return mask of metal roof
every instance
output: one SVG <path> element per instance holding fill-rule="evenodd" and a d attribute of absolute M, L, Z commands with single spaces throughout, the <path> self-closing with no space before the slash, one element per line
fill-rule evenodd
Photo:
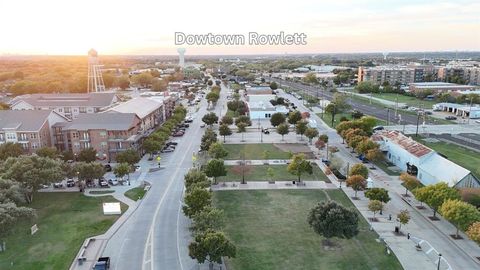
<path fill-rule="evenodd" d="M 77 118 L 65 125 L 64 130 L 107 130 L 118 131 L 129 130 L 134 124 L 136 117 L 135 113 L 109 113 L 107 114 L 99 113 L 97 114 L 79 114 Z"/>
<path fill-rule="evenodd" d="M 42 110 L 0 110 L 0 129 L 5 130 L 14 130 L 18 132 L 31 132 L 40 130 L 44 124 L 47 120 L 52 111 Z"/>
<path fill-rule="evenodd" d="M 111 105 L 114 101 L 115 93 L 111 92 L 106 92 L 102 93 L 73 93 L 51 94 L 29 94 L 16 97 L 9 103 L 14 105 L 19 102 L 23 101 L 33 106 L 38 107 L 57 107 L 68 106 L 91 107 L 103 107 Z"/>

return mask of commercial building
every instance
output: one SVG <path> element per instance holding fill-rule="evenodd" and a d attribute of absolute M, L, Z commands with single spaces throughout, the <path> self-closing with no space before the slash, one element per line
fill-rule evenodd
<path fill-rule="evenodd" d="M 358 82 L 369 81 L 374 83 L 378 85 L 382 85 L 387 82 L 391 85 L 401 84 L 402 85 L 407 85 L 411 83 L 418 82 L 423 82 L 428 75 L 432 76 L 434 73 L 434 67 L 431 65 L 426 65 L 411 64 L 404 66 L 395 65 L 389 66 L 365 67 L 358 67 Z"/>
<path fill-rule="evenodd" d="M 103 92 L 101 93 L 83 93 L 47 94 L 29 94 L 16 97 L 9 102 L 10 108 L 13 110 L 53 110 L 59 114 L 70 119 L 74 119 L 79 115 L 85 113 L 95 113 L 100 111 L 104 108 L 110 106 L 118 101 L 115 93 L 109 93 Z"/>
<path fill-rule="evenodd" d="M 476 86 L 468 85 L 463 85 L 451 83 L 441 82 L 421 82 L 419 83 L 413 83 L 409 84 L 409 91 L 411 92 L 424 91 L 429 90 L 434 92 L 435 94 L 440 93 L 446 92 L 467 91 L 473 91 L 477 88 Z"/>
<path fill-rule="evenodd" d="M 480 107 L 477 105 L 473 106 L 461 104 L 453 103 L 439 103 L 432 106 L 435 111 L 442 111 L 449 112 L 461 117 L 466 117 L 466 118 L 470 117 L 470 119 L 480 119 Z"/>
<path fill-rule="evenodd" d="M 128 149 L 132 149 L 140 151 L 142 141 L 145 136 L 141 129 L 141 120 L 133 113 L 110 113 L 106 114 L 83 114 L 79 116 L 71 122 L 60 122 L 52 126 L 54 138 L 54 145 L 60 151 L 70 151 L 76 155 L 81 151 L 88 148 L 92 148 L 96 150 L 98 160 L 106 160 L 109 162 L 115 160 L 117 154 Z"/>
<path fill-rule="evenodd" d="M 16 110 L 0 110 L 0 144 L 7 143 L 7 142 L 18 143 L 22 146 L 26 154 L 31 154 L 41 147 L 48 147 L 52 146 L 52 139 L 51 128 L 54 124 L 59 123 L 66 122 L 67 119 L 52 111 L 43 110 L 41 111 L 26 110 L 22 111 Z"/>
<path fill-rule="evenodd" d="M 251 120 L 269 119 L 273 114 L 278 112 L 286 114 L 290 111 L 284 106 L 280 105 L 275 106 L 269 101 L 276 98 L 276 96 L 271 94 L 248 94 L 246 105 L 247 103 L 248 114 Z"/>
<path fill-rule="evenodd" d="M 441 182 L 446 182 L 449 186 L 462 187 L 472 187 L 476 188 L 480 187 L 480 181 L 468 170 L 441 156 L 433 150 L 405 135 L 398 131 L 384 130 L 375 133 L 371 139 L 380 145 L 380 149 L 386 154 L 386 158 L 402 170 L 418 178 L 422 184 L 426 185 L 435 184 Z"/>

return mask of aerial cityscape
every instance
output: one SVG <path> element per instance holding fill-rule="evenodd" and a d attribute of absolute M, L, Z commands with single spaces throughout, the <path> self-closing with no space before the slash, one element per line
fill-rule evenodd
<path fill-rule="evenodd" d="M 280 269 L 345 270 L 422 269 L 463 270 L 480 269 L 480 31 L 479 2 L 474 0 L 406 1 L 351 0 L 327 1 L 244 1 L 235 5 L 214 0 L 205 2 L 188 0 L 181 3 L 144 0 L 136 1 L 1 1 L 2 41 L 0 45 L 0 270 L 164 270 L 275 270 Z"/>

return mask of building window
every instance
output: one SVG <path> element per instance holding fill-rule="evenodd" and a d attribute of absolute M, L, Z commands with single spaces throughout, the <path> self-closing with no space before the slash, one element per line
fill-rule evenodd
<path fill-rule="evenodd" d="M 15 140 L 16 138 L 16 134 L 14 133 L 6 133 L 6 138 L 9 140 Z"/>
<path fill-rule="evenodd" d="M 69 107 L 64 107 L 65 114 L 66 113 L 71 113 L 71 108 Z"/>
<path fill-rule="evenodd" d="M 84 107 L 80 107 L 79 110 L 80 113 L 86 113 L 86 108 Z"/>
<path fill-rule="evenodd" d="M 30 136 L 31 139 L 36 139 L 37 138 L 37 134 L 35 133 L 31 133 Z"/>
<path fill-rule="evenodd" d="M 99 134 L 101 138 L 105 138 L 107 134 L 106 133 L 105 131 L 101 131 L 100 133 L 99 131 Z"/>

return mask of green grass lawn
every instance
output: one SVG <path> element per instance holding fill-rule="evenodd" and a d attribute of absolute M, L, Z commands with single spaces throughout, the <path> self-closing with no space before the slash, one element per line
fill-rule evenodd
<path fill-rule="evenodd" d="M 273 180 L 278 181 L 282 181 L 295 180 L 298 178 L 294 175 L 290 174 L 287 170 L 287 165 L 257 165 L 253 166 L 249 166 L 248 168 L 251 168 L 251 172 L 245 175 L 246 181 L 269 181 L 267 174 L 268 167 L 272 168 L 274 172 L 274 176 Z M 316 164 L 313 168 L 313 174 L 311 175 L 307 174 L 301 177 L 301 180 L 310 181 L 325 181 L 329 182 L 329 180 Z M 227 176 L 221 177 L 216 180 L 221 182 L 224 181 L 241 181 L 242 176 L 234 173 L 234 166 L 226 166 L 227 170 Z"/>
<path fill-rule="evenodd" d="M 114 193 L 116 191 L 112 190 L 107 190 L 97 191 L 93 190 L 95 191 L 89 191 L 89 194 L 93 194 L 97 195 L 106 194 Z"/>
<path fill-rule="evenodd" d="M 37 270 L 46 269 L 68 269 L 85 238 L 104 233 L 114 222 L 119 216 L 104 216 L 102 210 L 102 202 L 116 202 L 112 196 L 92 197 L 87 197 L 80 193 L 60 193 L 55 192 L 51 193 L 39 193 L 35 195 L 33 203 L 29 206 L 37 210 L 37 217 L 34 222 L 17 226 L 12 234 L 6 238 L 7 246 L 7 251 L 0 254 L 0 269 L 20 269 L 28 270 L 33 269 Z M 30 235 L 30 228 L 35 222 L 40 230 L 34 235 Z M 122 204 L 122 210 L 126 211 L 126 206 Z"/>
<path fill-rule="evenodd" d="M 374 93 L 373 96 L 374 97 L 386 100 L 395 102 L 398 96 L 398 103 L 404 103 L 408 105 L 408 106 L 417 107 L 417 108 L 422 106 L 427 109 L 431 109 L 434 104 L 439 103 L 436 101 L 426 100 L 422 100 L 415 97 L 392 93 Z"/>
<path fill-rule="evenodd" d="M 264 151 L 269 151 L 269 159 L 290 159 L 289 153 L 282 150 L 276 147 L 272 144 L 224 144 L 225 149 L 229 152 L 228 156 L 224 159 L 237 160 L 242 159 L 242 154 L 241 156 L 242 150 L 245 154 L 245 160 L 258 160 L 263 159 L 263 155 Z"/>
<path fill-rule="evenodd" d="M 327 113 L 324 113 L 323 117 L 323 121 L 330 127 L 334 128 L 340 123 L 340 119 L 345 116 L 348 120 L 352 120 L 352 118 L 351 113 L 344 113 L 336 114 L 335 117 L 334 125 L 332 127 L 332 119 L 331 114 Z M 377 120 L 376 125 L 385 125 L 387 124 L 386 121 L 378 119 Z M 321 118 L 322 120 L 322 115 L 321 113 L 317 113 L 317 116 Z"/>
<path fill-rule="evenodd" d="M 400 173 L 395 171 L 391 170 L 387 164 L 386 161 L 380 161 L 373 163 L 380 168 L 382 170 L 389 175 L 393 176 L 397 176 L 401 174 Z"/>
<path fill-rule="evenodd" d="M 143 198 L 146 192 L 144 188 L 145 187 L 135 187 L 125 192 L 124 195 L 129 198 L 135 201 L 136 201 L 139 199 Z"/>
<path fill-rule="evenodd" d="M 306 221 L 309 210 L 319 202 L 327 200 L 323 190 L 258 190 L 256 191 L 220 191 L 214 193 L 214 202 L 217 207 L 224 210 L 226 215 L 226 224 L 225 231 L 237 248 L 237 258 L 227 260 L 228 269 L 240 270 L 297 269 L 327 269 L 331 270 L 342 269 L 359 269 L 363 270 L 378 269 L 403 269 L 394 255 L 387 255 L 383 244 L 376 242 L 377 234 L 369 230 L 367 222 L 360 216 L 360 233 L 351 240 L 332 239 L 339 247 L 335 250 L 325 250 L 322 245 L 322 238 L 311 229 Z M 348 207 L 354 207 L 341 190 L 326 190 L 330 198 Z"/>
<path fill-rule="evenodd" d="M 412 137 L 423 144 L 444 155 L 447 156 L 450 161 L 454 162 L 463 167 L 469 170 L 478 177 L 480 177 L 480 154 L 472 150 L 457 145 L 444 142 L 441 141 L 432 143 L 430 142 L 426 142 L 419 137 L 418 138 Z"/>

